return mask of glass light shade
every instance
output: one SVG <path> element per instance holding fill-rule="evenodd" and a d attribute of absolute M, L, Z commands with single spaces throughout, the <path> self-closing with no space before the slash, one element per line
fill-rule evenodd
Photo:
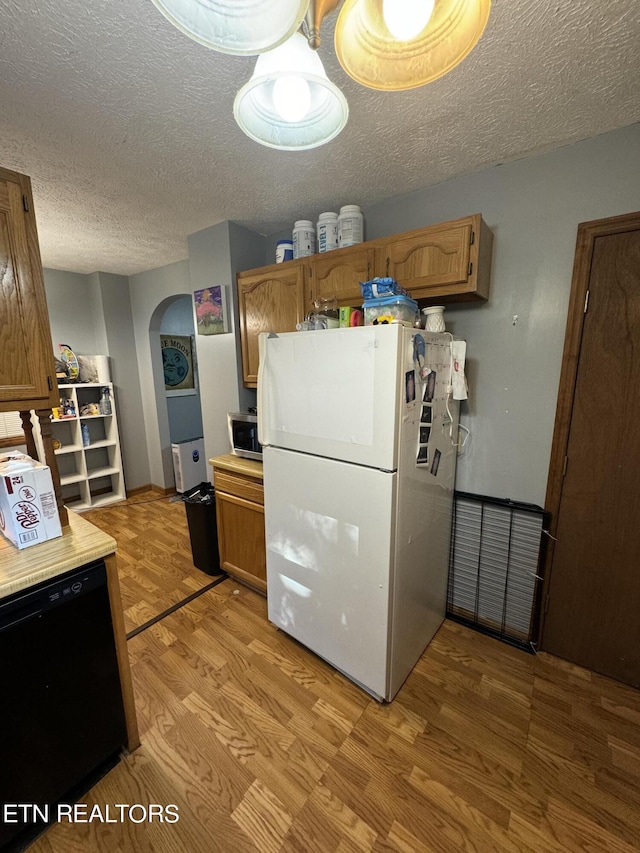
<path fill-rule="evenodd" d="M 345 97 L 335 85 L 329 81 L 319 56 L 308 45 L 302 33 L 295 33 L 286 43 L 258 57 L 253 76 L 237 93 L 234 103 L 234 115 L 239 126 L 249 137 L 266 146 L 283 150 L 304 150 L 317 147 L 335 138 L 345 125 L 348 117 L 348 107 Z M 291 104 L 289 110 L 283 101 L 286 97 L 303 99 L 304 103 Z"/>
<path fill-rule="evenodd" d="M 338 58 L 345 72 L 359 83 L 372 89 L 393 91 L 416 88 L 446 74 L 464 59 L 478 42 L 485 28 L 489 15 L 491 0 L 436 0 L 432 15 L 424 29 L 409 41 L 400 41 L 391 34 L 384 20 L 382 0 L 344 0 L 335 28 L 335 47 Z"/>
<path fill-rule="evenodd" d="M 287 40 L 298 28 L 308 10 L 309 0 L 151 0 L 170 22 L 192 39 L 208 47 L 225 53 L 241 55 L 254 55 L 271 49 Z"/>

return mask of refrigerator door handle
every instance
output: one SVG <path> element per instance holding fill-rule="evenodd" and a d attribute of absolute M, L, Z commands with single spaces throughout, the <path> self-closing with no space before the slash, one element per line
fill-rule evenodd
<path fill-rule="evenodd" d="M 269 338 L 277 338 L 278 336 L 272 332 L 260 334 L 258 342 L 259 346 L 259 358 L 257 392 L 257 413 L 258 441 L 263 447 L 270 445 L 270 440 L 267 425 L 269 422 L 266 409 L 267 403 L 267 395 L 264 390 L 268 373 L 267 366 L 267 347 L 266 343 Z"/>

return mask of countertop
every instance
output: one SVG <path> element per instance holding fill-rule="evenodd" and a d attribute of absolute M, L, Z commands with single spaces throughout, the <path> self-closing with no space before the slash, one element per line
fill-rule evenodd
<path fill-rule="evenodd" d="M 219 456 L 210 458 L 208 463 L 217 468 L 251 477 L 262 481 L 263 477 L 263 465 L 260 461 L 248 459 L 231 454 L 226 454 Z"/>
<path fill-rule="evenodd" d="M 115 553 L 117 544 L 114 539 L 77 514 L 69 510 L 69 527 L 63 528 L 63 536 L 20 550 L 0 535 L 0 599 L 103 557 Z"/>

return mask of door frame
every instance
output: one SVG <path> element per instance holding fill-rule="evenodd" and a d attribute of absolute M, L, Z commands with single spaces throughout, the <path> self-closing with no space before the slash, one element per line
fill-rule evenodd
<path fill-rule="evenodd" d="M 577 237 L 560 378 L 545 502 L 545 508 L 550 514 L 551 519 L 549 527 L 550 539 L 546 552 L 539 624 L 540 649 L 544 651 L 544 626 L 550 588 L 555 543 L 568 444 L 569 440 L 577 375 L 587 304 L 587 294 L 596 238 L 640 229 L 640 211 L 613 217 L 585 222 L 578 225 Z"/>

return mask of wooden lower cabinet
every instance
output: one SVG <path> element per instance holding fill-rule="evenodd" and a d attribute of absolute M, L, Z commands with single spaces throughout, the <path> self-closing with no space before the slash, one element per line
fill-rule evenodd
<path fill-rule="evenodd" d="M 262 463 L 241 459 L 230 454 L 210 460 L 213 465 L 219 552 L 221 568 L 236 579 L 252 587 L 263 594 L 267 592 L 266 571 L 266 558 L 262 471 Z"/>

